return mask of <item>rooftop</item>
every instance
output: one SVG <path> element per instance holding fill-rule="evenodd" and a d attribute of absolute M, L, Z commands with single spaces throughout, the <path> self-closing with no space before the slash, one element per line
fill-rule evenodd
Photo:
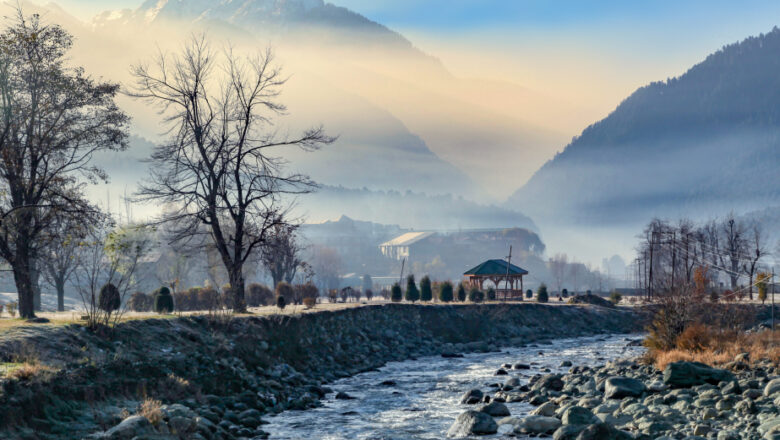
<path fill-rule="evenodd" d="M 434 234 L 434 232 L 408 232 L 381 244 L 380 246 L 407 246 L 419 241 L 430 236 Z"/>
<path fill-rule="evenodd" d="M 507 275 L 507 265 L 509 265 L 509 275 L 525 275 L 529 273 L 528 271 L 501 259 L 491 259 L 493 260 L 488 260 L 473 268 L 465 272 L 464 275 Z"/>

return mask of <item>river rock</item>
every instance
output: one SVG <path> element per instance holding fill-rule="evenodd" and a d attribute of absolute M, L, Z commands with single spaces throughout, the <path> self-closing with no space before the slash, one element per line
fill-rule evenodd
<path fill-rule="evenodd" d="M 472 435 L 485 435 L 497 433 L 498 426 L 491 416 L 483 412 L 469 410 L 459 415 L 456 420 L 447 432 L 448 437 L 460 438 Z"/>
<path fill-rule="evenodd" d="M 461 404 L 476 404 L 482 401 L 484 395 L 482 391 L 478 389 L 473 389 L 464 393 L 460 401 Z"/>
<path fill-rule="evenodd" d="M 561 420 L 564 425 L 586 425 L 594 422 L 595 417 L 594 414 L 589 410 L 585 408 L 577 406 L 571 406 L 564 411 Z"/>
<path fill-rule="evenodd" d="M 576 438 L 576 440 L 632 440 L 634 437 L 627 432 L 621 431 L 606 423 L 601 422 L 589 425 L 582 430 Z"/>
<path fill-rule="evenodd" d="M 505 404 L 498 402 L 494 401 L 492 402 L 478 407 L 477 411 L 482 412 L 494 417 L 499 417 L 510 416 L 510 411 Z"/>
<path fill-rule="evenodd" d="M 561 375 L 557 374 L 550 374 L 542 377 L 532 386 L 532 390 L 562 391 L 564 385 Z"/>
<path fill-rule="evenodd" d="M 533 415 L 538 415 L 548 417 L 553 417 L 558 407 L 554 402 L 546 402 L 535 409 L 530 413 Z"/>
<path fill-rule="evenodd" d="M 624 377 L 609 377 L 605 383 L 605 398 L 610 399 L 622 399 L 626 397 L 641 397 L 647 388 L 643 382 L 636 379 Z"/>
<path fill-rule="evenodd" d="M 356 398 L 350 395 L 345 392 L 339 392 L 335 395 L 335 399 L 340 400 L 352 400 Z"/>
<path fill-rule="evenodd" d="M 714 368 L 698 362 L 679 361 L 668 364 L 663 373 L 663 382 L 673 388 L 688 388 L 694 386 L 706 384 L 717 384 L 723 381 L 734 381 L 733 374 L 725 370 Z"/>
<path fill-rule="evenodd" d="M 763 391 L 764 396 L 771 397 L 775 394 L 780 392 L 780 378 L 776 378 L 768 382 L 764 389 L 764 393 Z"/>
<path fill-rule="evenodd" d="M 119 424 L 108 430 L 102 437 L 107 440 L 130 440 L 136 437 L 152 434 L 154 430 L 148 419 L 139 415 L 131 416 L 125 419 Z"/>
<path fill-rule="evenodd" d="M 521 419 L 515 428 L 515 433 L 528 434 L 544 434 L 553 432 L 561 426 L 561 421 L 554 417 L 549 417 L 532 415 Z"/>

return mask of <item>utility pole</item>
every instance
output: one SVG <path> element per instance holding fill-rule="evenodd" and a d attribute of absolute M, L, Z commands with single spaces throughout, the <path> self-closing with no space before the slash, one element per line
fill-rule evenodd
<path fill-rule="evenodd" d="M 676 240 L 676 231 L 672 231 L 672 240 L 671 244 L 672 250 L 672 270 L 671 289 L 674 290 L 675 279 L 676 275 L 676 246 L 675 248 Z"/>
<path fill-rule="evenodd" d="M 405 262 L 406 258 L 405 257 L 402 261 L 402 265 L 400 275 L 399 281 L 399 285 L 402 285 L 403 281 L 403 275 L 405 266 Z"/>
<path fill-rule="evenodd" d="M 652 300 L 653 294 L 653 261 L 654 251 L 656 236 L 656 231 L 651 231 L 651 241 L 649 253 L 649 267 L 648 284 L 647 289 L 648 287 L 648 299 Z"/>
<path fill-rule="evenodd" d="M 503 299 L 505 302 L 506 298 L 506 297 L 509 292 L 509 278 L 511 262 L 512 252 L 512 245 L 510 245 L 509 254 L 507 258 L 508 258 L 507 270 L 506 269 L 505 287 L 506 289 L 504 293 L 504 297 Z M 521 295 L 521 300 L 522 298 L 522 293 Z"/>
<path fill-rule="evenodd" d="M 775 290 L 774 286 L 775 284 L 774 279 L 775 275 L 775 271 L 774 266 L 772 270 L 771 285 L 771 324 L 770 339 L 770 348 L 774 346 L 774 341 L 775 319 L 775 309 L 774 298 Z"/>

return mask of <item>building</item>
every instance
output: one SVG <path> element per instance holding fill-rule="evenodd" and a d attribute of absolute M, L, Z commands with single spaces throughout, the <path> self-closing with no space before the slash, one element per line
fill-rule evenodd
<path fill-rule="evenodd" d="M 379 245 L 381 253 L 386 257 L 391 258 L 396 260 L 409 259 L 418 252 L 423 253 L 427 247 L 427 240 L 436 234 L 433 232 L 408 232 L 383 243 Z"/>
<path fill-rule="evenodd" d="M 528 274 L 528 271 L 501 259 L 492 259 L 486 261 L 475 267 L 465 272 L 464 276 L 468 285 L 479 288 L 480 290 L 484 290 L 484 281 L 490 281 L 495 286 L 497 297 L 510 298 L 518 298 L 522 299 L 523 289 L 523 276 Z M 499 287 L 502 280 L 504 284 L 503 288 Z"/>

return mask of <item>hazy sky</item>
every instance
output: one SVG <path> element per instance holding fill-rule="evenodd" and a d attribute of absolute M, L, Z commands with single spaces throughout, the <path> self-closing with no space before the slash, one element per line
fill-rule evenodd
<path fill-rule="evenodd" d="M 593 120 L 603 116 L 634 89 L 651 81 L 681 74 L 689 67 L 723 45 L 769 30 L 780 21 L 780 2 L 769 0 L 728 1 L 724 0 L 652 1 L 599 0 L 586 2 L 577 0 L 333 0 L 334 4 L 347 7 L 404 34 L 423 50 L 440 58 L 455 74 L 463 76 L 485 76 L 514 82 L 549 94 L 566 97 L 593 109 Z M 105 9 L 136 8 L 142 0 L 54 0 L 70 12 L 84 20 Z"/>

